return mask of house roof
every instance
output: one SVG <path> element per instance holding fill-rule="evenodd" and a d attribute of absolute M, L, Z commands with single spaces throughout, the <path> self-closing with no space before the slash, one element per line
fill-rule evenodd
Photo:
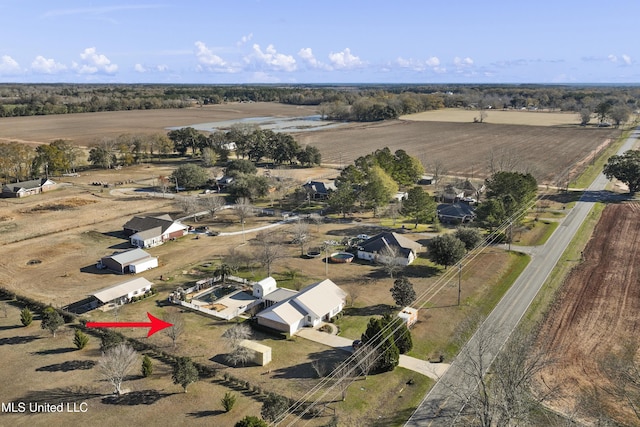
<path fill-rule="evenodd" d="M 298 292 L 289 289 L 283 288 L 278 288 L 274 290 L 263 296 L 263 299 L 275 302 L 283 301 L 291 298 L 295 296 Z"/>
<path fill-rule="evenodd" d="M 259 313 L 258 316 L 280 323 L 291 325 L 298 322 L 306 316 L 306 312 L 300 307 L 292 301 L 292 297 L 266 309 Z"/>
<path fill-rule="evenodd" d="M 128 251 L 115 254 L 104 258 L 110 258 L 121 265 L 126 266 L 145 259 L 153 258 L 150 254 L 145 251 L 141 249 L 134 249 Z"/>
<path fill-rule="evenodd" d="M 334 183 L 326 183 L 319 181 L 309 181 L 302 186 L 310 189 L 314 192 L 320 194 L 328 194 L 329 190 L 335 190 L 336 188 Z"/>
<path fill-rule="evenodd" d="M 160 234 L 170 227 L 174 222 L 168 214 L 163 215 L 155 217 L 142 217 L 136 216 L 123 225 L 123 229 L 128 229 L 137 232 L 149 230 L 157 227 L 161 227 L 161 232 Z"/>
<path fill-rule="evenodd" d="M 468 204 L 464 203 L 459 203 L 449 204 L 445 203 L 437 206 L 437 211 L 439 216 L 463 219 L 463 218 L 472 217 L 476 216 L 475 212 L 472 206 Z"/>
<path fill-rule="evenodd" d="M 144 278 L 136 278 L 98 291 L 92 295 L 103 303 L 105 303 L 126 295 L 134 291 L 139 290 L 152 285 L 153 283 Z"/>
<path fill-rule="evenodd" d="M 376 235 L 363 242 L 359 245 L 362 249 L 362 251 L 372 253 L 376 252 L 379 253 L 385 249 L 385 248 L 394 247 L 398 248 L 403 256 L 408 256 L 410 251 L 416 252 L 422 248 L 420 244 L 399 234 L 392 232 L 384 232 Z"/>
<path fill-rule="evenodd" d="M 33 189 L 47 185 L 54 185 L 56 183 L 46 178 L 36 179 L 27 181 L 12 183 L 8 183 L 4 186 L 12 192 L 16 193 L 22 190 L 28 190 Z"/>
<path fill-rule="evenodd" d="M 347 294 L 329 279 L 325 280 L 315 283 L 304 288 L 299 292 L 260 312 L 258 316 L 281 323 L 291 325 L 301 320 L 308 314 L 313 314 L 317 317 L 324 316 L 343 302 Z"/>

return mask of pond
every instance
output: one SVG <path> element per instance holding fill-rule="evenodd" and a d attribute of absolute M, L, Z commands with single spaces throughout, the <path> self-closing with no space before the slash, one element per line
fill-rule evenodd
<path fill-rule="evenodd" d="M 205 131 L 209 132 L 229 130 L 234 124 L 253 124 L 264 130 L 268 129 L 277 132 L 302 132 L 329 129 L 343 125 L 344 122 L 322 120 L 320 115 L 310 115 L 312 116 L 288 117 L 254 117 L 231 120 L 192 124 L 188 126 L 200 131 Z M 180 127 L 169 127 L 168 130 L 176 130 L 187 126 L 178 126 Z"/>

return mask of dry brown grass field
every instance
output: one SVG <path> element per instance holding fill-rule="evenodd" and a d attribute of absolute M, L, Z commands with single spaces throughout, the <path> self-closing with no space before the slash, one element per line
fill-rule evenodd
<path fill-rule="evenodd" d="M 518 125 L 545 126 L 578 127 L 580 122 L 580 118 L 578 114 L 574 112 L 542 111 L 500 110 L 488 109 L 483 111 L 485 116 L 483 119 L 484 123 Z M 419 121 L 442 122 L 469 123 L 479 118 L 480 115 L 478 110 L 454 108 L 429 111 L 399 117 L 402 120 Z"/>

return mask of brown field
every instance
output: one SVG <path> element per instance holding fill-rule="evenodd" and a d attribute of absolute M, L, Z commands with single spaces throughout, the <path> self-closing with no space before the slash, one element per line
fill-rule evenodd
<path fill-rule="evenodd" d="M 7 118 L 0 118 L 0 142 L 16 140 L 36 144 L 49 143 L 56 139 L 67 139 L 80 146 L 87 146 L 98 137 L 113 137 L 127 133 L 139 133 L 143 134 L 166 133 L 168 127 L 185 126 L 200 123 L 254 117 L 270 116 L 277 117 L 292 117 L 316 114 L 316 108 L 292 106 L 276 103 L 236 103 L 197 108 L 106 112 Z"/>
<path fill-rule="evenodd" d="M 386 146 L 392 151 L 402 149 L 421 160 L 427 172 L 432 174 L 434 162 L 439 161 L 444 165 L 449 175 L 483 178 L 488 176 L 488 161 L 492 151 L 496 158 L 505 156 L 518 159 L 518 169 L 530 171 L 540 182 L 555 185 L 558 178 L 570 172 L 573 178 L 580 173 L 585 160 L 590 158 L 594 152 L 601 150 L 619 135 L 621 131 L 608 128 L 564 128 L 535 126 L 501 125 L 489 123 L 478 124 L 395 120 L 372 124 L 352 124 L 334 129 L 298 134 L 297 139 L 302 144 L 316 145 L 323 154 L 323 163 L 346 166 L 356 158 Z"/>
<path fill-rule="evenodd" d="M 451 175 L 481 178 L 488 176 L 488 160 L 492 151 L 496 157 L 507 155 L 519 159 L 519 168 L 531 171 L 542 183 L 555 184 L 559 176 L 570 172 L 574 176 L 579 173 L 584 162 L 618 136 L 621 130 L 607 128 L 554 127 L 547 125 L 554 120 L 543 121 L 545 125 L 530 126 L 539 123 L 530 120 L 527 126 L 520 125 L 522 115 L 553 117 L 566 115 L 558 113 L 502 112 L 493 111 L 489 114 L 502 113 L 508 118 L 513 113 L 514 122 L 499 124 L 492 122 L 490 114 L 487 123 L 432 121 L 402 120 L 373 123 L 351 123 L 332 129 L 304 132 L 295 135 L 300 145 L 311 144 L 319 148 L 323 156 L 323 163 L 334 166 L 345 166 L 357 158 L 385 146 L 393 151 L 402 149 L 419 158 L 429 173 L 434 161 L 440 161 Z M 0 142 L 13 140 L 36 144 L 47 143 L 59 138 L 68 139 L 81 146 L 86 146 L 100 137 L 113 137 L 127 133 L 164 133 L 169 126 L 185 126 L 206 122 L 262 116 L 291 117 L 316 114 L 316 107 L 299 107 L 274 103 L 244 103 L 219 105 L 187 109 L 130 111 L 9 118 L 0 118 Z M 452 114 L 444 112 L 428 112 L 427 114 Z"/>
<path fill-rule="evenodd" d="M 543 325 L 539 339 L 542 345 L 547 345 L 556 362 L 541 372 L 538 387 L 559 388 L 560 395 L 550 403 L 551 408 L 567 414 L 572 413 L 585 392 L 599 391 L 602 407 L 609 407 L 609 414 L 625 425 L 640 425 L 638 419 L 626 409 L 621 399 L 616 399 L 601 390 L 612 380 L 605 376 L 597 363 L 611 353 L 618 352 L 624 344 L 637 339 L 640 328 L 638 321 L 640 306 L 640 269 L 637 261 L 640 257 L 640 206 L 636 203 L 612 205 L 607 206 L 584 253 L 584 262 L 575 269 L 566 280 L 560 295 Z"/>
<path fill-rule="evenodd" d="M 483 110 L 486 116 L 484 119 L 484 123 L 499 124 L 541 126 L 579 127 L 580 121 L 579 113 L 571 112 L 529 111 L 509 110 L 492 110 Z M 479 118 L 479 111 L 475 110 L 459 109 L 442 109 L 413 114 L 399 117 L 403 120 L 439 122 L 472 123 L 475 118 Z"/>

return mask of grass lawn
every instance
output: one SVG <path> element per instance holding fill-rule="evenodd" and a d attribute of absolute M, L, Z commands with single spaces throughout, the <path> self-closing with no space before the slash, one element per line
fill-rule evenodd
<path fill-rule="evenodd" d="M 545 220 L 536 220 L 532 218 L 526 218 L 522 226 L 527 230 L 523 232 L 514 229 L 514 244 L 525 246 L 534 246 L 543 245 L 548 239 L 558 226 L 560 222 Z"/>
<path fill-rule="evenodd" d="M 629 130 L 622 133 L 618 138 L 618 139 L 611 144 L 604 150 L 600 154 L 596 159 L 591 162 L 584 172 L 570 183 L 570 188 L 585 188 L 589 186 L 602 171 L 609 157 L 616 154 L 620 147 L 627 139 L 632 130 Z"/>

